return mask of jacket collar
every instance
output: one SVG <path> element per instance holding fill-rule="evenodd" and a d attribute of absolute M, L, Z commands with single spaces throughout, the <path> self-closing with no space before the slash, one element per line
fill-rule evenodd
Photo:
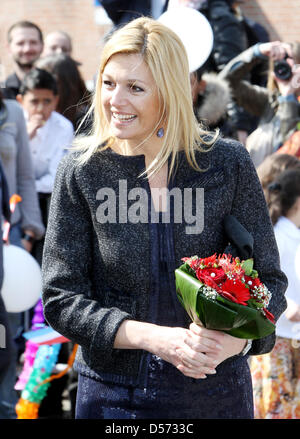
<path fill-rule="evenodd" d="M 204 176 L 213 171 L 215 169 L 211 169 L 211 154 L 208 152 L 196 152 L 196 160 L 203 172 L 200 172 L 191 167 L 188 162 L 184 151 L 178 151 L 175 167 L 175 172 L 171 180 L 171 187 L 176 182 L 179 186 L 200 178 L 200 174 Z M 116 153 L 110 147 L 105 150 L 100 152 L 100 154 L 111 162 L 116 166 L 123 169 L 125 168 L 131 175 L 137 178 L 145 169 L 145 157 L 143 154 L 131 156 L 127 156 Z M 171 158 L 170 157 L 168 162 L 170 167 Z M 204 178 L 203 183 L 207 180 Z"/>

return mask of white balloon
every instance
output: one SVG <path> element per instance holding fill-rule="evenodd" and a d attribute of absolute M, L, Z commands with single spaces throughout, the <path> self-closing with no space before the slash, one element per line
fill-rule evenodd
<path fill-rule="evenodd" d="M 7 311 L 12 313 L 23 312 L 33 307 L 37 302 L 41 296 L 42 288 L 42 279 L 40 266 L 34 258 L 25 250 L 14 245 L 7 245 L 3 244 L 3 260 L 4 276 L 1 294 Z"/>
<path fill-rule="evenodd" d="M 187 52 L 189 63 L 189 71 L 193 72 L 203 65 L 208 58 L 213 48 L 213 31 L 209 22 L 203 14 L 193 8 L 187 7 L 174 7 L 163 13 L 157 20 L 168 27 L 176 33 L 183 43 Z"/>

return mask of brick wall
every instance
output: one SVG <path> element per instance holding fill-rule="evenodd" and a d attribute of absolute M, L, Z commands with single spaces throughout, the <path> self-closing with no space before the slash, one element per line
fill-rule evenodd
<path fill-rule="evenodd" d="M 5 46 L 6 42 L 6 33 L 11 24 L 22 19 L 26 19 L 37 23 L 42 29 L 45 35 L 49 32 L 59 29 L 64 30 L 70 34 L 73 40 L 74 51 L 73 56 L 82 63 L 81 72 L 86 80 L 91 79 L 97 70 L 102 44 L 102 38 L 111 26 L 96 24 L 95 17 L 96 10 L 93 0 L 1 0 L 0 31 L 0 59 L 5 68 L 5 74 L 11 73 L 13 67 Z M 279 39 L 290 41 L 300 39 L 300 0 L 244 0 L 242 7 L 243 12 L 249 17 L 263 24 L 269 32 L 271 39 Z"/>
<path fill-rule="evenodd" d="M 244 0 L 241 8 L 245 15 L 260 23 L 268 30 L 271 40 L 283 40 L 288 42 L 293 41 L 300 41 L 300 0 Z"/>
<path fill-rule="evenodd" d="M 82 63 L 81 71 L 85 79 L 92 79 L 97 69 L 99 59 L 102 45 L 102 37 L 111 26 L 100 26 L 95 23 L 95 9 L 93 0 L 1 0 L 0 29 L 0 59 L 5 68 L 5 73 L 10 74 L 13 68 L 11 60 L 6 48 L 6 34 L 8 29 L 14 22 L 25 19 L 33 22 L 39 25 L 45 35 L 50 32 L 60 29 L 69 33 L 73 41 L 73 57 Z"/>

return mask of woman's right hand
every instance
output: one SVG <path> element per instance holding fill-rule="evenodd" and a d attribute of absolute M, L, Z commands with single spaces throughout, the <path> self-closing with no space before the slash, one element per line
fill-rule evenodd
<path fill-rule="evenodd" d="M 196 334 L 188 329 L 177 327 L 173 328 L 165 327 L 159 327 L 156 340 L 153 339 L 153 353 L 172 364 L 185 375 L 197 379 L 202 378 L 206 378 L 206 375 L 216 373 L 215 369 L 217 362 L 213 356 L 216 351 L 222 349 L 218 344 L 216 335 L 216 331 L 203 330 L 201 335 Z"/>

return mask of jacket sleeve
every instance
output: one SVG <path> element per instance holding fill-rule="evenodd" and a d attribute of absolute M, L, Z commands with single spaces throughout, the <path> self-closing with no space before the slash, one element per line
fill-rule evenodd
<path fill-rule="evenodd" d="M 254 241 L 253 248 L 253 256 L 255 269 L 257 270 L 261 281 L 265 284 L 272 294 L 272 297 L 268 309 L 275 317 L 276 321 L 286 308 L 285 291 L 287 287 L 287 278 L 280 268 L 280 264 L 279 255 L 272 224 L 269 215 L 263 192 L 255 169 L 249 154 L 245 148 L 241 147 L 238 151 L 238 178 L 235 195 L 231 212 L 253 237 Z M 271 351 L 275 342 L 275 334 L 257 340 L 254 341 L 249 355 L 260 355 Z"/>
<path fill-rule="evenodd" d="M 300 107 L 296 97 L 289 99 L 279 96 L 278 99 L 278 106 L 277 115 L 280 121 L 280 131 L 282 142 L 286 141 L 289 135 L 291 135 L 296 129 L 297 123 L 300 123 Z"/>
<path fill-rule="evenodd" d="M 92 271 L 93 261 L 92 253 L 95 245 L 93 226 L 89 207 L 76 180 L 73 152 L 62 158 L 58 168 L 54 188 L 52 195 L 47 229 L 45 241 L 42 267 L 43 279 L 43 292 L 42 297 L 45 318 L 51 327 L 69 339 L 87 349 L 92 357 L 104 350 L 106 355 L 113 349 L 114 339 L 120 324 L 132 316 L 116 308 L 103 308 L 99 301 L 93 299 L 93 286 L 90 275 Z"/>
<path fill-rule="evenodd" d="M 256 116 L 262 116 L 269 101 L 269 91 L 264 87 L 252 84 L 246 79 L 247 76 L 256 65 L 260 62 L 260 58 L 254 54 L 254 46 L 241 53 L 230 61 L 219 74 L 220 78 L 228 81 L 230 85 L 233 97 L 236 103 L 250 113 Z"/>

